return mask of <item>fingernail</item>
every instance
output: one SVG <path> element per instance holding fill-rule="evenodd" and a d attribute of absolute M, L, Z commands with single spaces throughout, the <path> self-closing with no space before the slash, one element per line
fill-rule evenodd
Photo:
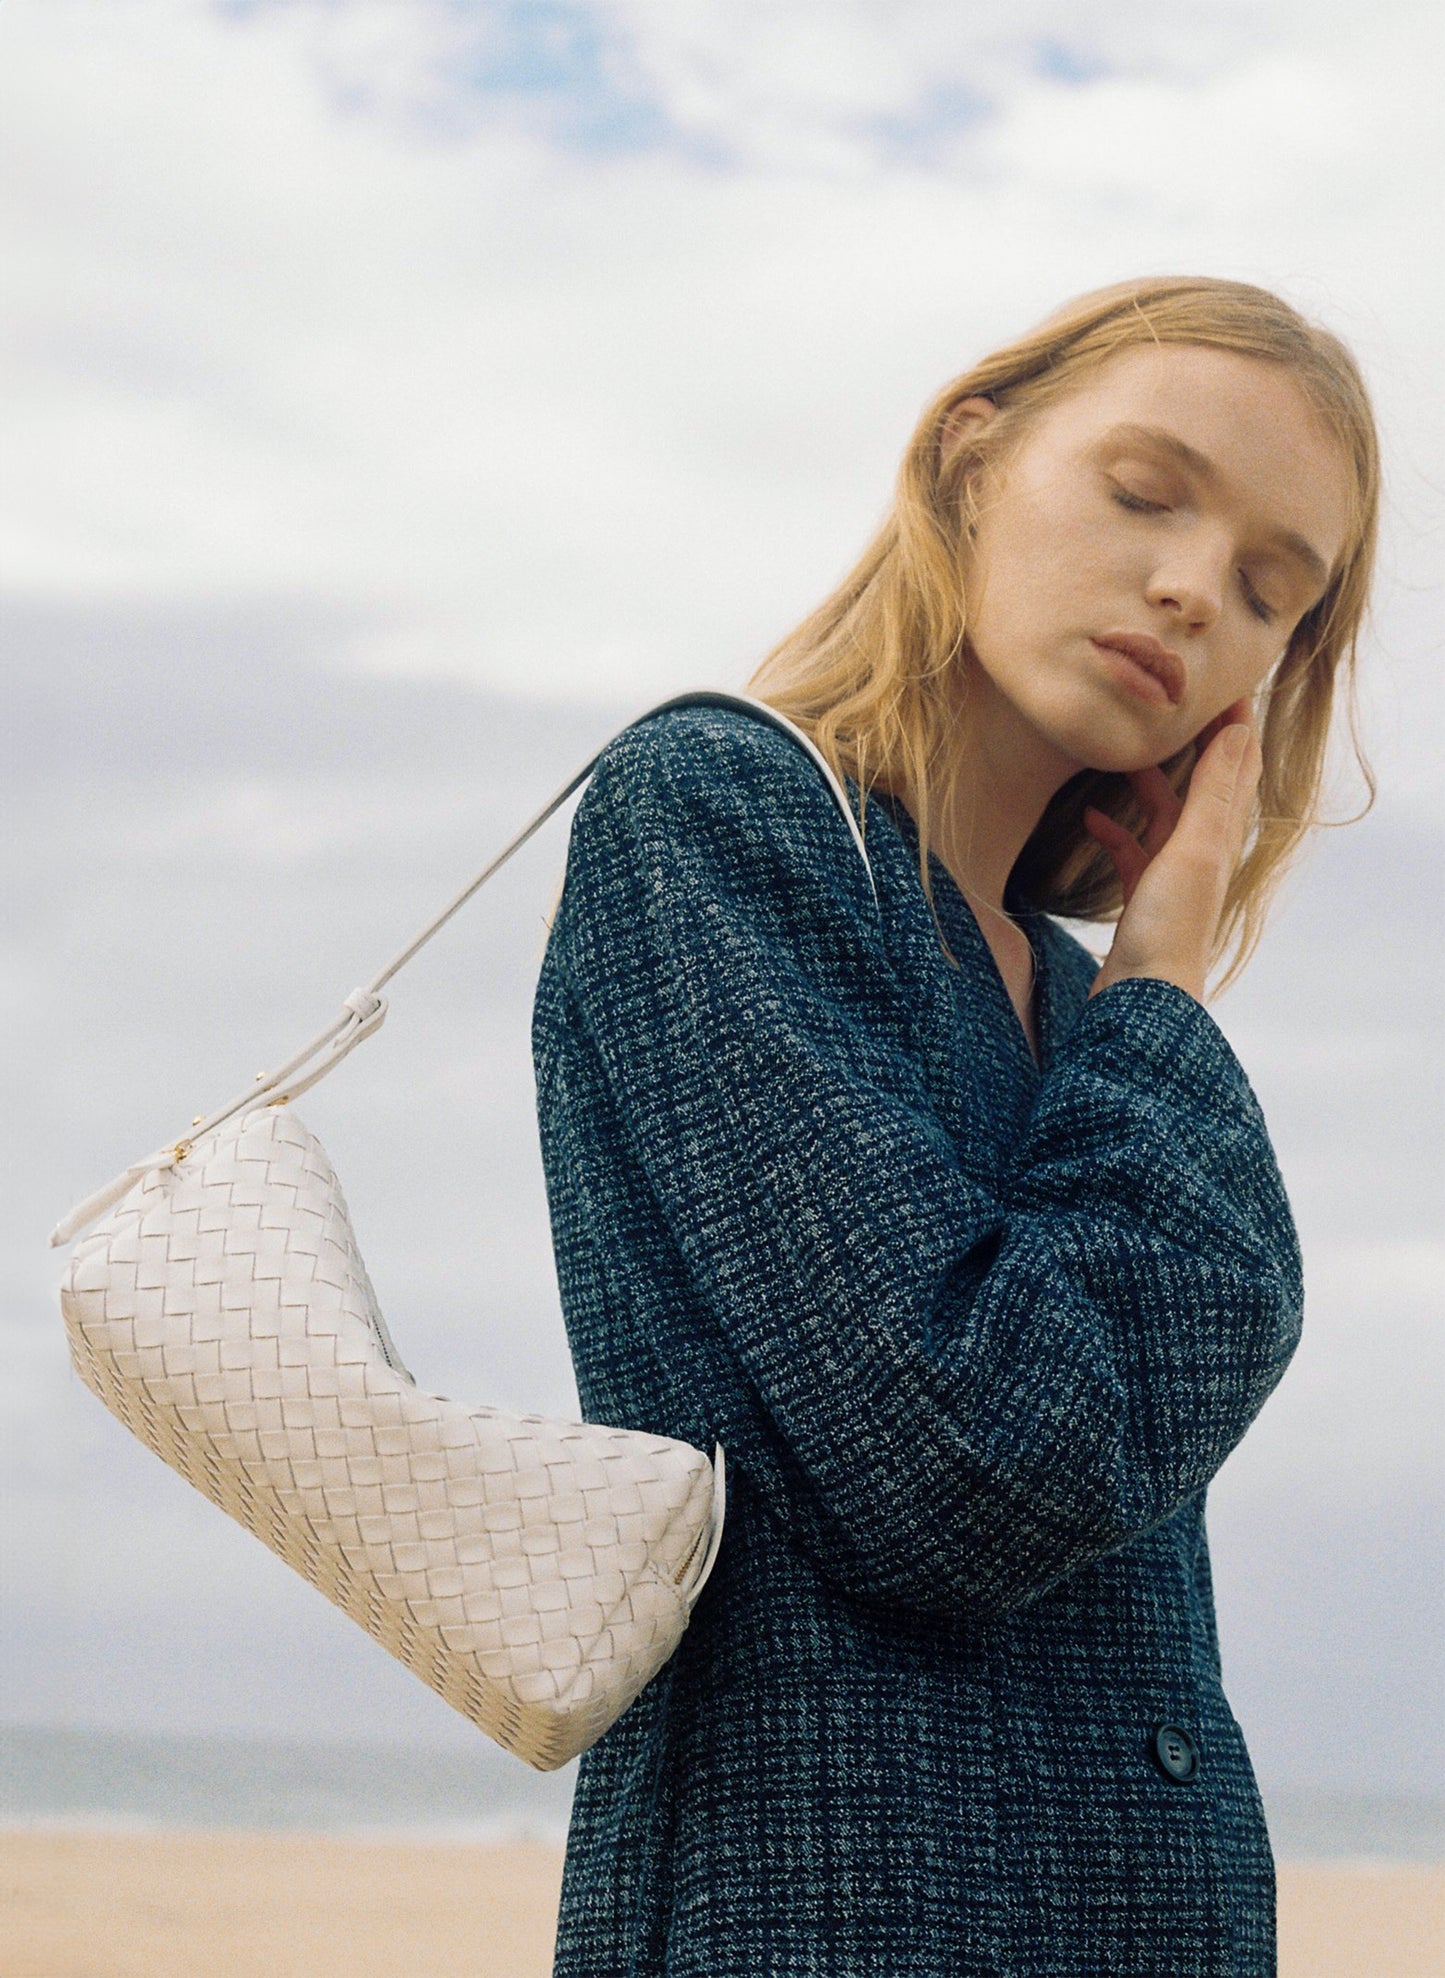
<path fill-rule="evenodd" d="M 1227 763 L 1235 767 L 1241 762 L 1249 740 L 1250 731 L 1246 724 L 1232 724 L 1222 731 L 1221 750 Z"/>

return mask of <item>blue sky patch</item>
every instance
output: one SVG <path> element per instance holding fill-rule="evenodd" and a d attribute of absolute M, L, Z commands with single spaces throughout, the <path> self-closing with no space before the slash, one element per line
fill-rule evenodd
<path fill-rule="evenodd" d="M 398 107 L 384 74 L 330 79 L 337 101 L 352 113 L 392 105 L 435 133 L 464 133 L 503 108 L 540 127 L 561 149 L 618 155 L 668 148 L 693 151 L 699 148 L 673 127 L 663 105 L 644 84 L 623 38 L 609 31 L 603 12 L 581 0 L 433 0 L 416 8 L 416 38 L 424 73 L 429 42 L 436 54 L 425 99 Z M 214 11 L 237 21 L 282 8 L 341 18 L 345 0 L 212 0 Z"/>
<path fill-rule="evenodd" d="M 1099 80 L 1113 72 L 1112 66 L 1098 56 L 1073 45 L 1048 37 L 1035 44 L 1033 50 L 1033 65 L 1037 73 L 1051 80 L 1074 86 L 1080 86 Z"/>
<path fill-rule="evenodd" d="M 960 82 L 937 84 L 907 110 L 868 119 L 864 129 L 876 141 L 882 154 L 896 161 L 923 164 L 932 163 L 948 142 L 979 127 L 993 115 L 997 105 L 991 97 Z"/>
<path fill-rule="evenodd" d="M 477 18 L 476 56 L 457 73 L 456 83 L 483 99 L 506 99 L 542 110 L 553 136 L 569 148 L 614 153 L 654 150 L 675 137 L 662 106 L 644 92 L 621 44 L 605 32 L 594 10 L 562 0 L 504 0 L 504 4 L 481 7 L 457 4 L 453 11 Z"/>

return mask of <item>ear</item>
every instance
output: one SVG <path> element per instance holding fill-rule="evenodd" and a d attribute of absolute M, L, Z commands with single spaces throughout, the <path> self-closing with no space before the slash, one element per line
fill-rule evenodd
<path fill-rule="evenodd" d="M 996 416 L 999 408 L 990 398 L 979 396 L 971 396 L 960 401 L 950 409 L 945 419 L 940 438 L 940 452 L 943 460 L 951 459 L 961 447 L 972 441 L 980 428 Z"/>

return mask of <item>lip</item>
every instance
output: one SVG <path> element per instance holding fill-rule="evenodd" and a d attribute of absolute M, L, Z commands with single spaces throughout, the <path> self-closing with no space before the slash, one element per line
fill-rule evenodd
<path fill-rule="evenodd" d="M 1112 631 L 1090 641 L 1100 649 L 1115 652 L 1134 662 L 1158 682 L 1170 703 L 1176 705 L 1182 700 L 1186 684 L 1186 675 L 1183 662 L 1179 655 L 1151 636 L 1123 631 Z"/>

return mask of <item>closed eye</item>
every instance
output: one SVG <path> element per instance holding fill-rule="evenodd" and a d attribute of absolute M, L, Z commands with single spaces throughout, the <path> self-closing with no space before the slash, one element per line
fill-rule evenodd
<path fill-rule="evenodd" d="M 1134 513 L 1164 513 L 1168 504 L 1152 501 L 1122 488 L 1116 488 L 1112 490 L 1113 499 L 1122 507 Z"/>
<path fill-rule="evenodd" d="M 1168 512 L 1169 504 L 1148 499 L 1122 487 L 1114 486 L 1110 492 L 1113 500 L 1129 512 L 1141 514 L 1156 514 Z M 1266 623 L 1274 621 L 1280 614 L 1260 596 L 1246 572 L 1241 571 L 1241 587 L 1250 613 Z"/>
<path fill-rule="evenodd" d="M 1265 601 L 1255 589 L 1247 574 L 1241 571 L 1241 584 L 1247 605 L 1252 614 L 1267 623 L 1278 617 L 1278 612 Z"/>

